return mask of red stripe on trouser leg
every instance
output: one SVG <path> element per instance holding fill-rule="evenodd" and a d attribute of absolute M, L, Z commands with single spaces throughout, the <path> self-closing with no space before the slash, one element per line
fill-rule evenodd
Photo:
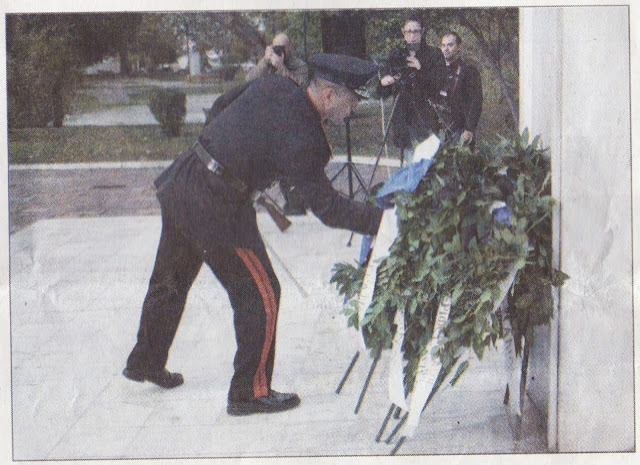
<path fill-rule="evenodd" d="M 246 249 L 247 257 L 252 261 L 269 299 L 270 305 L 270 311 L 266 312 L 269 317 L 267 321 L 266 328 L 265 342 L 263 348 L 260 365 L 258 370 L 254 379 L 254 392 L 261 392 L 256 397 L 268 395 L 268 388 L 266 376 L 266 366 L 270 350 L 274 340 L 278 309 L 278 305 L 275 298 L 275 294 L 269 277 L 260 259 L 256 256 L 254 252 Z M 257 377 L 260 380 L 256 381 Z"/>
<path fill-rule="evenodd" d="M 268 389 L 266 377 L 266 364 L 269 352 L 272 344 L 275 331 L 275 326 L 277 314 L 277 305 L 274 292 L 268 276 L 262 264 L 259 259 L 251 250 L 245 249 L 236 249 L 236 253 L 240 257 L 251 274 L 262 297 L 266 315 L 265 332 L 264 342 L 259 365 L 255 374 L 253 386 L 254 397 L 261 397 L 268 396 Z"/>

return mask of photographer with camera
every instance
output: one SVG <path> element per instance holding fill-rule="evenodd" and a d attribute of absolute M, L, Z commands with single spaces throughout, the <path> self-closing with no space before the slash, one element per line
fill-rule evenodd
<path fill-rule="evenodd" d="M 438 129 L 438 118 L 428 100 L 435 96 L 440 88 L 439 80 L 444 76 L 445 61 L 442 53 L 435 47 L 427 46 L 423 38 L 423 29 L 421 20 L 415 16 L 411 16 L 405 22 L 402 28 L 404 42 L 402 46 L 392 51 L 380 82 L 379 93 L 383 98 L 393 94 L 397 99 L 392 119 L 394 145 L 400 148 L 403 162 L 412 163 L 414 143 L 422 141 Z"/>
<path fill-rule="evenodd" d="M 286 34 L 282 33 L 278 33 L 274 38 L 271 45 L 265 48 L 264 58 L 260 59 L 256 66 L 250 69 L 246 77 L 247 82 L 251 81 L 263 76 L 271 74 L 276 74 L 288 77 L 297 83 L 301 87 L 306 89 L 309 76 L 307 64 L 302 60 L 294 56 L 290 40 Z M 297 194 L 289 183 L 285 180 L 280 180 L 280 186 L 285 202 L 283 210 L 286 215 L 306 215 L 306 207 L 302 199 Z"/>
<path fill-rule="evenodd" d="M 283 33 L 278 33 L 274 38 L 271 45 L 267 46 L 265 49 L 264 57 L 260 59 L 256 66 L 250 69 L 246 77 L 247 82 L 251 81 L 268 74 L 277 74 L 288 77 L 295 81 L 300 86 L 304 88 L 308 85 L 308 67 L 306 63 L 294 55 L 291 43 L 287 35 Z"/>

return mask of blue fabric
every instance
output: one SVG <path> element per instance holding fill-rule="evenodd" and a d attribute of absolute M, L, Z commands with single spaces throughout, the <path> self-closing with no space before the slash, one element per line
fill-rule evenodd
<path fill-rule="evenodd" d="M 382 208 L 391 208 L 389 196 L 399 191 L 412 192 L 416 189 L 419 183 L 433 163 L 433 159 L 423 159 L 396 172 L 380 190 L 377 194 L 377 203 Z"/>
<path fill-rule="evenodd" d="M 506 206 L 493 211 L 493 213 L 496 221 L 500 223 L 505 224 L 510 227 L 513 226 L 512 220 L 513 214 L 511 210 Z"/>
<path fill-rule="evenodd" d="M 376 200 L 379 207 L 385 209 L 389 209 L 393 207 L 392 198 L 393 194 L 400 191 L 413 192 L 432 164 L 433 158 L 429 159 L 423 159 L 396 172 L 384 185 L 377 194 Z M 363 236 L 362 240 L 359 260 L 359 264 L 363 266 L 373 242 L 372 236 Z"/>
<path fill-rule="evenodd" d="M 373 243 L 373 237 L 371 236 L 364 235 L 362 238 L 360 253 L 359 260 L 358 262 L 361 267 L 365 265 L 366 260 Z"/>

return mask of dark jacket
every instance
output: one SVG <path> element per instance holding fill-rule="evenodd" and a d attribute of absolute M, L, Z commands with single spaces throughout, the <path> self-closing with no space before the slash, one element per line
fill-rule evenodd
<path fill-rule="evenodd" d="M 331 154 L 330 146 L 326 138 L 321 119 L 306 92 L 289 79 L 281 76 L 268 76 L 245 84 L 220 97 L 210 112 L 209 121 L 198 140 L 218 162 L 253 190 L 263 190 L 277 180 L 286 179 L 299 193 L 316 216 L 328 226 L 343 228 L 370 235 L 376 234 L 382 211 L 368 204 L 349 200 L 333 189 L 324 171 Z M 193 236 L 203 249 L 212 244 L 240 247 L 254 247 L 262 245 L 252 201 L 206 169 L 192 149 L 184 152 L 156 181 L 157 193 L 164 215 L 172 219 L 183 232 Z"/>
<path fill-rule="evenodd" d="M 446 94 L 445 100 L 450 109 L 453 132 L 468 130 L 475 133 L 482 110 L 483 97 L 482 94 L 482 87 L 480 75 L 476 67 L 459 59 L 450 65 L 445 67 L 446 72 L 443 89 Z"/>
<path fill-rule="evenodd" d="M 440 50 L 422 43 L 416 54 L 422 69 L 406 68 L 406 61 L 407 51 L 405 46 L 396 49 L 391 52 L 387 65 L 382 71 L 382 75 L 398 75 L 398 68 L 404 68 L 401 73 L 402 79 L 391 86 L 384 87 L 378 86 L 381 97 L 387 97 L 393 92 L 393 96 L 399 95 L 392 119 L 393 137 L 394 144 L 401 148 L 408 148 L 412 146 L 412 139 L 419 141 L 426 139 L 437 127 L 437 117 L 427 100 L 436 96 L 442 85 L 445 63 L 444 58 Z"/>

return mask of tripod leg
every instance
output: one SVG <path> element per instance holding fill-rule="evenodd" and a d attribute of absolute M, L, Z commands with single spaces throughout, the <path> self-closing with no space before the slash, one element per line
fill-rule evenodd
<path fill-rule="evenodd" d="M 347 168 L 347 164 L 344 164 L 339 170 L 330 180 L 331 183 L 333 183 L 341 173 Z"/>
<path fill-rule="evenodd" d="M 351 246 L 354 235 L 354 234 L 355 233 L 351 232 L 349 240 L 347 244 L 347 247 L 350 247 Z"/>
<path fill-rule="evenodd" d="M 341 391 L 357 360 L 359 356 L 360 351 L 357 351 L 354 355 L 345 373 L 336 390 L 336 394 L 339 394 Z"/>
<path fill-rule="evenodd" d="M 353 170 L 351 152 L 350 122 L 350 118 L 348 116 L 345 120 L 346 137 L 347 147 L 347 156 L 348 160 L 347 164 L 348 168 L 348 176 L 349 194 L 349 198 L 353 200 L 354 196 L 353 187 Z"/>

